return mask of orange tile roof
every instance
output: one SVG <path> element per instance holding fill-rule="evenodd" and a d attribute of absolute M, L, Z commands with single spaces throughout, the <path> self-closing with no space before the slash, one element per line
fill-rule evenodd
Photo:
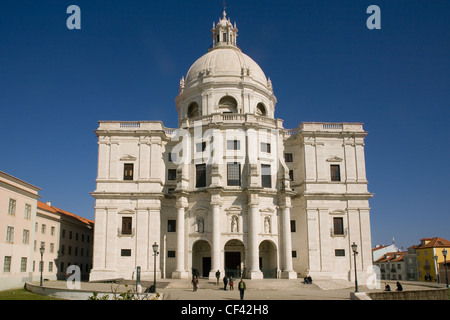
<path fill-rule="evenodd" d="M 450 241 L 447 240 L 439 237 L 436 237 L 432 238 L 427 238 L 419 239 L 422 241 L 427 240 L 429 241 L 427 244 L 421 245 L 418 246 L 417 249 L 427 248 L 442 247 L 450 247 Z"/>
<path fill-rule="evenodd" d="M 376 261 L 374 262 L 378 263 L 383 262 L 389 262 L 387 261 L 394 262 L 403 261 L 404 255 L 408 253 L 406 251 L 404 252 L 390 252 L 385 254 Z"/>
<path fill-rule="evenodd" d="M 57 213 L 76 219 L 86 224 L 90 225 L 94 225 L 94 221 L 77 215 L 59 208 L 52 206 L 50 206 L 45 203 L 38 201 L 38 205 L 37 203 L 38 208 L 40 208 L 50 212 Z"/>

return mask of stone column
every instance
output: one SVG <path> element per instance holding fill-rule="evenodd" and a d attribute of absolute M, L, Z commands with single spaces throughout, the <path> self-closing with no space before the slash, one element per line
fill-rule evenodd
<path fill-rule="evenodd" d="M 282 237 L 284 252 L 284 268 L 281 275 L 283 279 L 284 278 L 290 279 L 297 278 L 297 273 L 293 270 L 292 257 L 292 241 L 290 225 L 290 209 L 291 205 L 290 201 L 290 197 L 285 197 L 284 203 L 281 207 L 282 213 Z"/>
<path fill-rule="evenodd" d="M 136 208 L 136 225 L 135 230 L 136 244 L 135 267 L 140 266 L 142 271 L 145 272 L 149 270 L 149 257 L 150 251 L 148 247 L 149 239 L 148 240 L 149 234 L 149 211 L 145 206 L 140 208 Z"/>
<path fill-rule="evenodd" d="M 161 250 L 165 250 L 162 245 L 161 231 L 161 227 L 160 210 L 161 208 L 159 199 L 151 199 L 152 203 L 149 207 L 149 220 L 148 232 L 149 230 L 148 247 L 149 254 L 148 257 L 149 273 L 144 276 L 153 279 L 153 273 L 156 268 L 156 277 L 161 278 L 160 264 L 161 254 Z M 153 253 L 152 246 L 156 242 L 159 247 L 158 251 L 160 252 L 156 259 L 156 267 L 154 261 L 154 257 Z"/>
<path fill-rule="evenodd" d="M 259 268 L 259 249 L 258 236 L 260 229 L 258 226 L 260 221 L 258 211 L 258 204 L 250 203 L 248 206 L 249 229 L 248 236 L 248 261 L 249 265 L 247 274 L 250 279 L 262 279 L 263 275 Z"/>
<path fill-rule="evenodd" d="M 180 196 L 177 200 L 176 206 L 177 208 L 177 223 L 176 227 L 177 237 L 176 265 L 176 270 L 172 274 L 172 278 L 181 279 L 186 279 L 189 277 L 189 273 L 185 267 L 185 209 L 187 206 L 187 200 L 185 196 Z"/>
<path fill-rule="evenodd" d="M 95 238 L 93 254 L 93 267 L 90 272 L 90 280 L 98 280 L 103 278 L 102 272 L 106 270 L 106 255 L 107 233 L 107 210 L 105 207 L 101 207 L 95 206 L 95 214 L 96 228 L 94 228 L 94 238 Z"/>
<path fill-rule="evenodd" d="M 213 203 L 211 204 L 213 213 L 212 218 L 212 237 L 211 260 L 211 268 L 209 278 L 211 279 L 215 279 L 215 272 L 221 269 L 221 259 L 220 255 L 221 251 L 220 244 L 220 234 L 221 236 L 220 227 L 220 204 Z"/>

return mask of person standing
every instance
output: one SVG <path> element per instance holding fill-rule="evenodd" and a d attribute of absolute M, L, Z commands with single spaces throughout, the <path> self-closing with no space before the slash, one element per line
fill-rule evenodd
<path fill-rule="evenodd" d="M 198 281 L 199 283 L 197 276 L 194 275 L 193 280 L 192 278 L 193 291 L 196 292 L 198 288 Z"/>
<path fill-rule="evenodd" d="M 234 290 L 233 283 L 234 285 L 233 276 L 230 276 L 229 283 L 230 290 Z"/>
<path fill-rule="evenodd" d="M 224 290 L 228 290 L 226 288 L 228 283 L 228 279 L 226 275 L 225 275 L 223 279 L 224 286 Z"/>
<path fill-rule="evenodd" d="M 241 279 L 238 285 L 239 290 L 240 294 L 240 298 L 242 301 L 244 297 L 244 293 L 246 289 L 246 285 L 242 278 Z"/>
<path fill-rule="evenodd" d="M 217 281 L 217 285 L 219 285 L 220 273 L 220 272 L 218 269 L 217 272 L 215 274 Z"/>

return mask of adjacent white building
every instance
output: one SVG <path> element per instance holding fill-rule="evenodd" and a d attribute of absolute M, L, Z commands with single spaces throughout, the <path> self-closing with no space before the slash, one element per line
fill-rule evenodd
<path fill-rule="evenodd" d="M 302 123 L 295 129 L 284 129 L 283 120 L 275 118 L 276 99 L 271 82 L 257 63 L 244 53 L 236 44 L 238 31 L 223 12 L 223 17 L 212 28 L 213 43 L 209 50 L 194 63 L 180 82 L 179 93 L 175 100 L 178 113 L 178 128 L 166 128 L 161 121 L 139 121 L 133 122 L 101 121 L 96 132 L 98 139 L 98 172 L 95 191 L 91 194 L 95 199 L 94 261 L 89 280 L 135 277 L 139 265 L 142 278 L 152 278 L 155 270 L 158 277 L 189 278 L 193 272 L 214 279 L 216 270 L 253 279 L 269 277 L 295 278 L 309 274 L 314 278 L 352 279 L 354 275 L 353 242 L 358 245 L 357 261 L 358 279 L 366 277 L 364 272 L 372 263 L 369 199 L 373 196 L 367 187 L 364 152 L 365 132 L 361 123 Z M 155 266 L 152 246 L 155 242 L 159 249 Z"/>

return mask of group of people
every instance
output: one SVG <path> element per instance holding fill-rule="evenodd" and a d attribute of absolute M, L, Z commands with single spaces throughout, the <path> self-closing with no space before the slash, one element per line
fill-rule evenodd
<path fill-rule="evenodd" d="M 399 284 L 401 283 L 397 281 L 396 285 L 397 287 L 396 291 L 403 291 L 403 288 L 401 284 Z M 390 286 L 390 285 L 386 283 L 385 286 L 385 291 L 391 291 Z"/>
<path fill-rule="evenodd" d="M 234 281 L 232 276 L 227 276 L 225 275 L 223 279 L 224 289 L 225 292 L 227 289 L 227 285 L 229 285 L 229 290 L 234 290 Z M 219 284 L 219 278 L 217 278 L 217 284 Z"/>
<path fill-rule="evenodd" d="M 312 279 L 310 275 L 304 277 L 304 282 L 302 283 L 307 284 L 312 284 Z"/>
<path fill-rule="evenodd" d="M 234 290 L 234 281 L 232 276 L 229 276 L 225 275 L 223 279 L 224 286 L 224 290 L 227 290 L 227 285 L 229 285 L 229 290 Z M 240 292 L 240 298 L 242 301 L 244 297 L 244 293 L 246 289 L 246 285 L 242 278 L 241 279 L 238 285 L 238 288 Z M 199 282 L 198 275 L 194 274 L 193 277 L 192 281 L 193 289 L 194 292 L 197 291 Z M 218 270 L 215 275 L 217 280 L 217 285 L 219 285 L 220 275 L 220 271 Z"/>

